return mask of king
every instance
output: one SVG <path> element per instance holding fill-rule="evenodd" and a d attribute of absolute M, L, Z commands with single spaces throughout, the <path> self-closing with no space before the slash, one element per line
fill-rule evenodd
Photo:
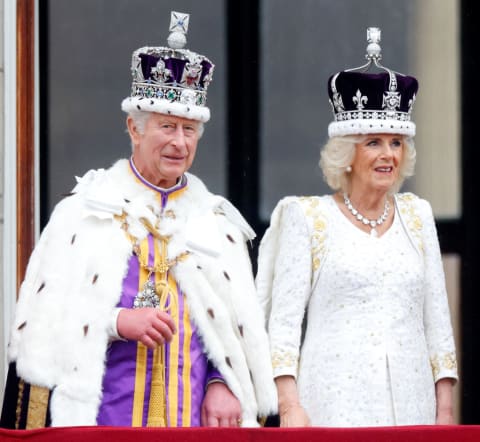
<path fill-rule="evenodd" d="M 200 179 L 189 172 L 210 111 L 204 103 L 215 65 L 207 58 L 184 48 L 189 15 L 173 12 L 169 45 L 164 47 L 145 46 L 133 52 L 131 68 L 133 78 L 130 96 L 122 102 L 132 149 L 131 157 L 119 160 L 108 170 L 91 170 L 79 179 L 71 194 L 57 205 L 30 259 L 25 279 L 21 287 L 8 353 L 10 365 L 1 423 L 3 427 L 18 428 L 83 425 L 187 427 L 192 426 L 258 426 L 259 418 L 276 412 L 276 394 L 270 361 L 268 340 L 256 294 L 246 242 L 254 238 L 254 233 L 243 217 L 226 198 L 210 193 Z"/>

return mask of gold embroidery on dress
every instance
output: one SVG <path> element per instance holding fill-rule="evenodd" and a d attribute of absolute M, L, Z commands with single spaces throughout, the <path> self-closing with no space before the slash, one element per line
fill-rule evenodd
<path fill-rule="evenodd" d="M 290 367 L 294 367 L 296 371 L 298 364 L 298 358 L 293 352 L 275 351 L 272 354 L 272 366 L 274 369 L 279 368 Z"/>
<path fill-rule="evenodd" d="M 455 354 L 452 352 L 448 353 L 446 353 L 443 357 L 443 363 L 444 367 L 451 370 L 457 368 L 457 363 Z"/>
<path fill-rule="evenodd" d="M 319 208 L 319 199 L 316 197 L 300 197 L 299 199 L 303 206 L 306 216 L 311 218 L 313 223 L 313 230 L 311 240 L 312 247 L 311 251 L 312 257 L 312 283 L 314 278 L 314 273 L 320 268 L 321 260 L 325 250 L 326 231 L 327 223 L 325 216 L 321 212 Z"/>
<path fill-rule="evenodd" d="M 434 378 L 435 380 L 442 370 L 456 370 L 457 366 L 456 356 L 454 352 L 450 352 L 440 355 L 435 355 L 431 357 L 430 361 Z"/>
<path fill-rule="evenodd" d="M 422 236 L 423 223 L 420 217 L 416 212 L 413 202 L 417 197 L 411 193 L 404 193 L 397 196 L 400 211 L 406 221 L 407 226 L 413 238 L 417 243 L 419 249 L 423 254 L 424 250 L 424 246 Z"/>
<path fill-rule="evenodd" d="M 433 375 L 433 376 L 435 380 L 440 372 L 440 367 L 439 362 L 437 357 L 435 356 L 436 357 L 432 357 L 430 361 Z"/>

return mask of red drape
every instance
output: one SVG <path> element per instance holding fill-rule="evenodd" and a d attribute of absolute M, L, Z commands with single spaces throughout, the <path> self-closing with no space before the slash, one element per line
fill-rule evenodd
<path fill-rule="evenodd" d="M 25 440 L 32 442 L 103 442 L 107 441 L 118 442 L 290 442 L 430 442 L 480 442 L 480 426 L 406 426 L 402 427 L 361 428 L 352 429 L 334 428 L 313 428 L 291 429 L 268 428 L 252 429 L 214 429 L 210 428 L 182 429 L 157 429 L 106 427 L 83 427 L 51 428 L 35 430 L 8 430 L 0 429 L 0 442 L 9 442 Z"/>

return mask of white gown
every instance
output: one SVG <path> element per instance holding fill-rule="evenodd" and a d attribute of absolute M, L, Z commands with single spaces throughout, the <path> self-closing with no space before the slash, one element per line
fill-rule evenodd
<path fill-rule="evenodd" d="M 408 235 L 397 206 L 392 226 L 379 238 L 371 236 L 350 222 L 340 210 L 331 196 L 317 198 L 324 216 L 328 240 L 323 254 L 318 280 L 311 295 L 312 255 L 311 231 L 304 208 L 295 200 L 283 205 L 274 261 L 270 314 L 268 324 L 275 377 L 289 373 L 297 378 L 300 399 L 315 426 L 363 426 L 433 424 L 435 420 L 435 393 L 434 382 L 443 377 L 457 378 L 454 346 L 437 237 L 429 204 L 416 198 L 421 222 L 424 253 L 419 253 Z M 298 364 L 301 324 L 307 307 L 307 326 Z M 260 256 L 259 278 L 263 277 L 261 265 L 268 257 Z"/>

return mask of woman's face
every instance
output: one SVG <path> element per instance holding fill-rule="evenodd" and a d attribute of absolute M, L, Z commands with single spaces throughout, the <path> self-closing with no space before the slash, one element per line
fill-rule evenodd
<path fill-rule="evenodd" d="M 402 135 L 390 134 L 372 134 L 366 136 L 365 140 L 355 145 L 356 146 L 354 160 L 352 164 L 352 171 L 350 175 L 352 189 L 382 191 L 387 192 L 394 184 L 398 178 L 399 174 L 399 168 L 402 162 L 404 151 L 404 138 Z"/>

